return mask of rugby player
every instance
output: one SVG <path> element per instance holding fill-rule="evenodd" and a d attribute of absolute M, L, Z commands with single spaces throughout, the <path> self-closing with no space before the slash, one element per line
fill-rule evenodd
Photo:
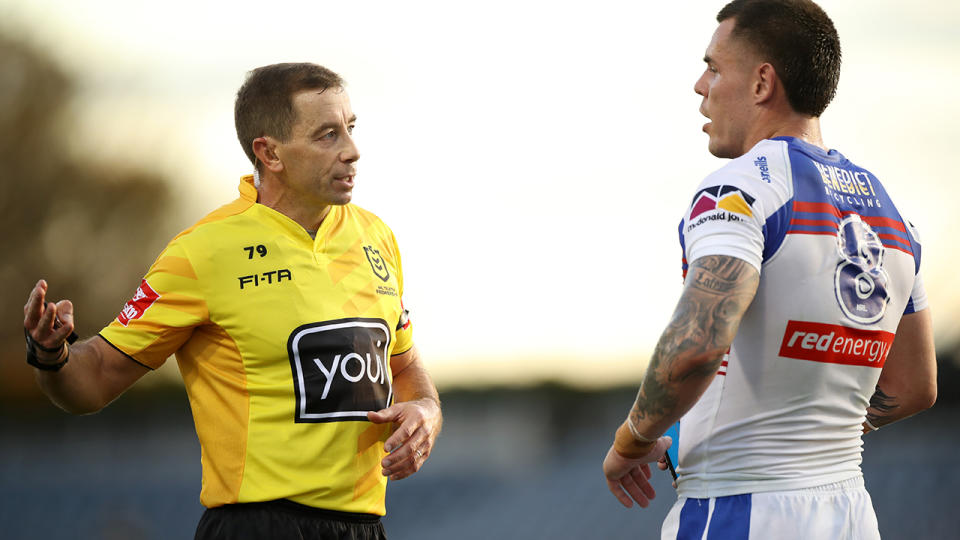
<path fill-rule="evenodd" d="M 652 461 L 665 468 L 663 456 L 670 444 L 678 445 L 678 499 L 662 525 L 662 539 L 775 539 L 879 538 L 877 520 L 860 470 L 862 435 L 930 407 L 936 398 L 936 371 L 931 316 L 920 275 L 921 243 L 915 228 L 902 215 L 877 176 L 823 143 L 819 118 L 835 93 L 840 71 L 840 41 L 831 19 L 810 0 L 733 0 L 718 13 L 716 30 L 704 54 L 705 70 L 693 88 L 700 95 L 710 153 L 732 160 L 697 186 L 679 229 L 685 284 L 677 306 L 654 351 L 634 405 L 602 464 L 608 487 L 624 506 L 646 506 L 655 494 L 648 480 Z M 662 436 L 679 419 L 679 441 Z"/>

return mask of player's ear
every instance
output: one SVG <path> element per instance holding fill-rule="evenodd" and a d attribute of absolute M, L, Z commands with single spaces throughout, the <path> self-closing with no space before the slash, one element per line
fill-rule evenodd
<path fill-rule="evenodd" d="M 252 142 L 252 149 L 258 161 L 268 170 L 275 173 L 280 173 L 283 169 L 283 164 L 276 151 L 277 145 L 275 140 L 272 137 L 266 136 L 256 138 Z"/>
<path fill-rule="evenodd" d="M 755 102 L 759 104 L 766 102 L 772 98 L 779 82 L 774 67 L 768 63 L 763 63 L 756 69 L 755 74 L 753 92 Z"/>

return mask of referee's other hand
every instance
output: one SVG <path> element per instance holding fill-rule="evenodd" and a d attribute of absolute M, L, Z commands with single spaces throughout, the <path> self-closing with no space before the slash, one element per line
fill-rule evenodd
<path fill-rule="evenodd" d="M 384 448 L 389 454 L 382 461 L 382 474 L 392 480 L 400 480 L 417 472 L 428 458 L 440 429 L 440 407 L 434 400 L 427 398 L 418 400 L 397 403 L 379 411 L 368 412 L 368 419 L 375 424 L 393 423 L 393 432 L 384 444 Z"/>
<path fill-rule="evenodd" d="M 74 329 L 74 322 L 73 305 L 70 300 L 64 300 L 54 303 L 45 301 L 48 286 L 47 281 L 40 279 L 31 292 L 24 308 L 24 328 L 36 343 L 48 349 L 60 349 Z M 38 355 L 44 360 L 56 360 L 63 352 L 52 353 L 40 351 Z"/>

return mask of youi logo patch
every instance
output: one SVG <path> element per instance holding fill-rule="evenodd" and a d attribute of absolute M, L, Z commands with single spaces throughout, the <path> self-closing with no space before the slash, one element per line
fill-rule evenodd
<path fill-rule="evenodd" d="M 368 411 L 380 410 L 388 406 L 392 400 L 392 386 L 387 371 L 389 367 L 390 334 L 388 324 L 381 319 L 349 318 L 304 325 L 294 330 L 288 341 L 288 350 L 294 383 L 296 399 L 295 423 L 366 420 Z"/>

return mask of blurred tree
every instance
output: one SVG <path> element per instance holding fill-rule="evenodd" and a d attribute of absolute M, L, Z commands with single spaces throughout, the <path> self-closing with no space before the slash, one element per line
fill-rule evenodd
<path fill-rule="evenodd" d="M 30 368 L 23 362 L 22 307 L 33 285 L 42 277 L 50 283 L 48 300 L 70 299 L 74 302 L 79 334 L 84 337 L 94 334 L 116 315 L 172 231 L 164 217 L 173 197 L 166 181 L 153 173 L 134 171 L 77 157 L 68 151 L 66 137 L 77 135 L 66 119 L 74 89 L 73 81 L 46 55 L 23 41 L 6 36 L 0 29 L 0 218 L 0 392 L 0 399 L 40 397 Z"/>

